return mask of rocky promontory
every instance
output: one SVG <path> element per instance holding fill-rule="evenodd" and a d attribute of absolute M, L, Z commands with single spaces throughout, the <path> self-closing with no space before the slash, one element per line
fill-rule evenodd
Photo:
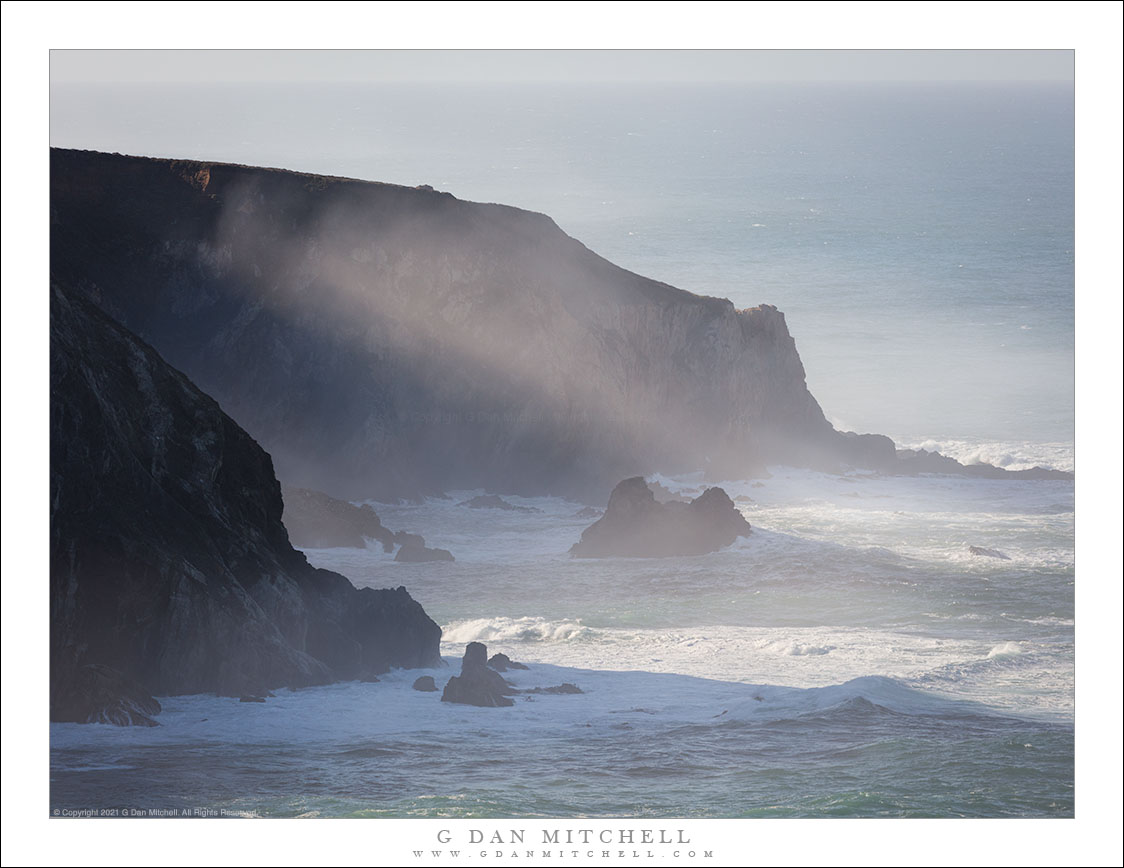
<path fill-rule="evenodd" d="M 574 557 L 667 557 L 705 554 L 730 545 L 739 537 L 749 535 L 751 527 L 722 488 L 712 487 L 687 504 L 678 501 L 658 502 L 651 488 L 641 476 L 621 481 L 612 492 L 604 516 L 584 531 L 580 541 L 569 550 Z"/>
<path fill-rule="evenodd" d="M 603 503 L 609 481 L 643 473 L 707 470 L 712 478 L 744 478 L 772 463 L 825 466 L 862 461 L 893 462 L 893 443 L 836 433 L 806 387 L 804 370 L 782 313 L 768 304 L 738 311 L 727 299 L 701 296 L 619 268 L 567 235 L 547 216 L 507 206 L 469 202 L 431 190 L 245 166 L 51 149 L 51 270 L 148 342 L 210 395 L 271 453 L 285 482 L 348 497 L 393 500 L 451 490 L 485 489 L 520 494 L 554 494 Z"/>
<path fill-rule="evenodd" d="M 699 296 L 615 266 L 567 235 L 547 216 L 507 206 L 463 201 L 435 190 L 248 166 L 51 149 L 51 272 L 145 340 L 223 406 L 274 457 L 280 476 L 295 487 L 325 489 L 341 497 L 397 501 L 453 490 L 487 489 L 521 495 L 556 495 L 603 503 L 612 481 L 641 474 L 705 471 L 709 479 L 748 479 L 776 463 L 834 471 L 852 467 L 887 473 L 947 473 L 1008 478 L 1007 471 L 987 465 L 963 466 L 944 456 L 900 454 L 887 436 L 835 431 L 806 385 L 804 369 L 783 313 L 767 303 L 739 310 L 727 299 Z M 1072 474 L 1040 470 L 1019 471 L 1018 478 L 1072 478 Z"/>
<path fill-rule="evenodd" d="M 293 545 L 304 548 L 363 547 L 368 539 L 380 542 L 386 552 L 394 551 L 395 535 L 383 526 L 376 512 L 368 505 L 357 506 L 314 490 L 282 486 L 284 504 L 283 521 Z"/>
<path fill-rule="evenodd" d="M 393 532 L 383 526 L 377 514 L 369 504 L 357 505 L 334 498 L 323 492 L 306 489 L 295 489 L 283 486 L 284 508 L 283 520 L 293 544 L 302 548 L 365 547 L 367 540 L 377 541 L 388 554 L 398 545 L 395 561 L 404 563 L 451 562 L 456 560 L 448 550 L 428 547 L 423 536 L 403 531 Z"/>
<path fill-rule="evenodd" d="M 282 520 L 282 496 L 269 455 L 208 397 L 150 347 L 57 280 L 51 286 L 50 649 L 52 720 L 141 723 L 158 709 L 150 695 L 214 692 L 227 696 L 266 695 L 270 688 L 319 684 L 368 676 L 395 667 L 427 667 L 439 664 L 440 629 L 405 590 L 359 589 L 338 573 L 313 568 L 291 545 Z"/>

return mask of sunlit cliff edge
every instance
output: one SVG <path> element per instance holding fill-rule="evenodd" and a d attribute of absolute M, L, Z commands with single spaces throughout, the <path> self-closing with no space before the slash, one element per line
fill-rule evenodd
<path fill-rule="evenodd" d="M 53 149 L 51 153 L 51 273 L 135 332 L 186 374 L 271 453 L 281 479 L 351 497 L 399 498 L 469 487 L 528 494 L 558 494 L 600 502 L 622 477 L 703 469 L 713 479 L 747 477 L 776 462 L 829 469 L 856 466 L 886 472 L 962 472 L 965 468 L 922 455 L 899 456 L 888 437 L 837 433 L 806 386 L 804 370 L 782 314 L 769 304 L 741 311 L 724 299 L 698 296 L 618 268 L 566 235 L 549 217 L 507 206 L 466 202 L 440 191 L 250 167 Z M 994 468 L 975 468 L 972 475 L 1004 474 Z"/>

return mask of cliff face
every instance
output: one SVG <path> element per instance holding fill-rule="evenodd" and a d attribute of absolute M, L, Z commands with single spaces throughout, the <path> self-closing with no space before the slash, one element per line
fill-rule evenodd
<path fill-rule="evenodd" d="M 548 217 L 509 207 L 465 202 L 436 191 L 243 167 L 54 150 L 52 154 L 52 271 L 144 338 L 211 395 L 274 455 L 282 479 L 348 496 L 392 497 L 478 486 L 521 493 L 556 493 L 603 499 L 613 481 L 640 473 L 708 468 L 715 477 L 743 476 L 769 462 L 828 464 L 862 455 L 868 465 L 893 460 L 893 445 L 884 438 L 848 438 L 833 430 L 805 386 L 804 371 L 781 313 L 769 305 L 739 312 L 726 300 L 697 296 L 617 268 L 565 234 Z"/>
<path fill-rule="evenodd" d="M 83 720 L 99 712 L 83 704 L 117 676 L 106 675 L 92 688 L 89 674 L 107 666 L 156 694 L 215 692 L 229 695 L 357 677 L 391 668 L 427 666 L 437 663 L 440 630 L 405 590 L 357 590 L 344 576 L 314 568 L 291 546 L 281 521 L 282 497 L 269 456 L 210 399 L 148 346 L 58 282 L 51 289 L 51 497 L 50 564 L 52 719 Z"/>

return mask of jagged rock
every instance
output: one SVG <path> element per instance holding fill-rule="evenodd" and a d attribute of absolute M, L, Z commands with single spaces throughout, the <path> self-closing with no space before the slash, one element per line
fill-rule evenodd
<path fill-rule="evenodd" d="M 89 664 L 67 668 L 60 672 L 57 678 L 52 678 L 50 703 L 52 720 L 63 722 L 90 723 L 104 723 L 122 726 L 155 726 L 160 725 L 151 718 L 162 710 L 161 704 L 139 684 L 111 667 L 98 664 Z"/>
<path fill-rule="evenodd" d="M 508 511 L 515 511 L 531 513 L 537 513 L 542 511 L 537 508 L 518 506 L 505 501 L 500 497 L 496 495 L 479 495 L 456 505 L 478 509 L 496 509 Z"/>
<path fill-rule="evenodd" d="M 580 688 L 571 683 L 564 683 L 558 686 L 544 687 L 537 687 L 520 691 L 522 694 L 532 694 L 541 695 L 545 694 L 552 695 L 560 695 L 581 694 L 585 693 Z"/>
<path fill-rule="evenodd" d="M 574 518 L 585 519 L 594 519 L 598 518 L 604 514 L 604 511 L 595 507 L 587 506 L 581 509 L 573 515 Z"/>
<path fill-rule="evenodd" d="M 527 670 L 530 668 L 524 664 L 511 660 L 506 654 L 498 653 L 491 657 L 488 662 L 489 667 L 499 672 L 504 672 L 509 669 L 522 670 Z"/>
<path fill-rule="evenodd" d="M 973 545 L 969 547 L 969 552 L 975 556 L 1006 560 L 1010 560 L 1010 557 L 997 550 Z"/>
<path fill-rule="evenodd" d="M 434 562 L 440 561 L 453 562 L 455 559 L 449 551 L 442 549 L 430 548 L 411 543 L 402 545 L 395 557 L 395 561 L 411 563 Z"/>
<path fill-rule="evenodd" d="M 571 554 L 577 557 L 660 557 L 704 554 L 728 546 L 739 537 L 750 534 L 751 527 L 721 488 L 711 488 L 689 503 L 658 503 L 642 477 L 633 477 L 618 484 L 612 493 L 604 516 L 584 531 L 580 541 L 571 548 Z"/>
<path fill-rule="evenodd" d="M 516 692 L 499 674 L 488 667 L 486 646 L 478 641 L 467 644 L 462 661 L 461 675 L 451 678 L 445 687 L 441 701 L 485 707 L 507 707 L 515 703 L 508 697 Z"/>
<path fill-rule="evenodd" d="M 438 689 L 432 676 L 425 675 L 416 679 L 412 686 L 414 690 L 422 692 L 436 692 Z"/>
<path fill-rule="evenodd" d="M 303 548 L 364 547 L 366 539 L 377 540 L 388 553 L 393 550 L 394 534 L 384 527 L 375 511 L 367 504 L 356 506 L 315 490 L 289 487 L 282 485 L 284 505 L 283 521 L 293 545 Z"/>
<path fill-rule="evenodd" d="M 211 400 L 142 341 L 55 280 L 51 289 L 50 639 L 52 719 L 71 718 L 89 692 L 83 680 L 91 664 L 102 664 L 156 694 L 215 693 L 227 696 L 262 695 L 272 687 L 321 684 L 397 667 L 429 667 L 439 662 L 440 629 L 402 587 L 393 590 L 357 589 L 340 574 L 313 568 L 291 544 L 282 520 L 282 498 L 269 456 Z"/>

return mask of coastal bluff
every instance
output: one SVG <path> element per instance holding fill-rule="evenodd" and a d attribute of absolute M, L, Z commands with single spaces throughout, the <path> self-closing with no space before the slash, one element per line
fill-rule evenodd
<path fill-rule="evenodd" d="M 358 589 L 343 575 L 313 567 L 292 546 L 282 522 L 282 496 L 269 455 L 207 396 L 145 343 L 57 281 L 50 289 L 50 626 L 51 720 L 145 724 L 160 707 L 150 696 L 214 692 L 225 696 L 264 695 L 270 688 L 307 686 L 370 676 L 390 669 L 438 666 L 440 629 L 404 589 Z"/>
<path fill-rule="evenodd" d="M 565 233 L 547 216 L 503 205 L 466 202 L 436 190 L 235 165 L 51 149 L 51 271 L 146 341 L 213 398 L 270 453 L 285 484 L 328 491 L 338 497 L 388 500 L 477 488 L 520 494 L 555 494 L 604 503 L 614 480 L 655 472 L 706 470 L 711 479 L 744 478 L 773 463 L 826 467 L 890 465 L 896 456 L 888 438 L 835 432 L 806 386 L 804 369 L 782 312 L 767 304 L 739 311 L 726 299 L 697 295 L 616 267 Z"/>

